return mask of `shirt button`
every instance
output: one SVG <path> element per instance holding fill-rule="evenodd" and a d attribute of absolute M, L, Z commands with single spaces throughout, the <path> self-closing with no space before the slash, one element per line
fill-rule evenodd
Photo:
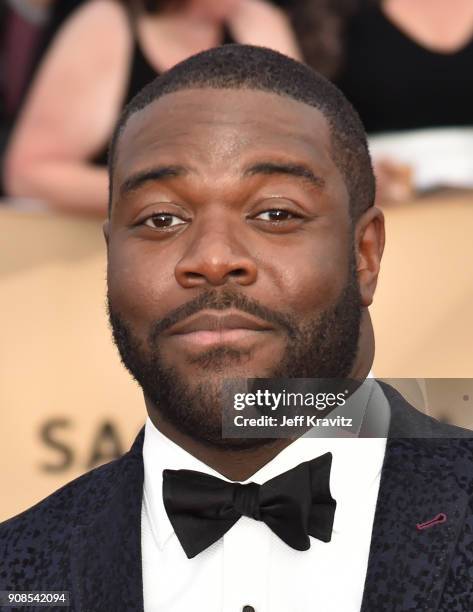
<path fill-rule="evenodd" d="M 255 610 L 252 606 L 248 605 L 246 605 L 242 608 L 242 612 L 255 612 Z"/>

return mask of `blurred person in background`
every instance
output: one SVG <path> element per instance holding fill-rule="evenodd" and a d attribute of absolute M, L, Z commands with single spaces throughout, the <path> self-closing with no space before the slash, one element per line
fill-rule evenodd
<path fill-rule="evenodd" d="M 336 83 L 359 112 L 370 138 L 370 147 L 375 159 L 378 183 L 378 201 L 403 201 L 412 197 L 415 191 L 426 191 L 444 186 L 473 188 L 473 83 L 471 76 L 473 65 L 473 0 L 317 0 L 280 0 L 280 4 L 292 13 L 292 21 L 306 61 Z"/>
<path fill-rule="evenodd" d="M 83 0 L 6 0 L 0 7 L 0 163 L 7 143 L 10 132 L 22 103 L 35 69 L 54 34 L 62 22 Z M 0 180 L 0 196 L 3 191 Z"/>
<path fill-rule="evenodd" d="M 91 0 L 72 15 L 60 31 L 44 59 L 13 134 L 4 165 L 5 186 L 9 195 L 40 200 L 52 208 L 72 213 L 105 217 L 107 201 L 106 147 L 114 124 L 122 109 L 145 84 L 180 61 L 200 51 L 223 44 L 235 42 L 266 46 L 296 58 L 300 58 L 299 48 L 288 20 L 282 10 L 262 0 L 155 0 L 141 3 L 112 0 Z"/>

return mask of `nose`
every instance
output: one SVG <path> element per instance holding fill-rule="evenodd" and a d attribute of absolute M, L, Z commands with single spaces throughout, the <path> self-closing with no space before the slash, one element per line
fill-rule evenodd
<path fill-rule="evenodd" d="M 219 286 L 231 281 L 244 286 L 254 283 L 257 277 L 257 264 L 235 234 L 235 228 L 231 229 L 228 225 L 219 227 L 195 228 L 194 238 L 188 245 L 185 253 L 175 267 L 175 277 L 179 284 L 184 288 L 202 287 L 206 285 Z"/>

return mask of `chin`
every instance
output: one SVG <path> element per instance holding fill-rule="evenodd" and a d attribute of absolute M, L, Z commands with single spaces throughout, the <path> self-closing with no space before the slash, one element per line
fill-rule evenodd
<path fill-rule="evenodd" d="M 189 382 L 193 379 L 203 379 L 222 380 L 228 378 L 263 378 L 270 377 L 276 368 L 277 362 L 263 364 L 260 360 L 256 361 L 247 355 L 235 354 L 225 351 L 211 352 L 202 354 L 198 358 L 194 358 L 183 374 Z"/>

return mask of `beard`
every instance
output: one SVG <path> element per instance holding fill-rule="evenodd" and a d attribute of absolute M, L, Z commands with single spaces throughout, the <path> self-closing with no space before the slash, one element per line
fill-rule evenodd
<path fill-rule="evenodd" d="M 151 325 L 146 341 L 142 341 L 133 331 L 131 326 L 114 307 L 109 293 L 107 297 L 108 316 L 114 340 L 124 365 L 143 390 L 144 395 L 161 416 L 176 429 L 205 445 L 235 450 L 254 448 L 274 442 L 275 438 L 222 438 L 222 394 L 224 377 L 214 374 L 224 374 L 230 364 L 239 364 L 248 353 L 228 346 L 218 346 L 205 351 L 192 359 L 192 363 L 199 366 L 207 375 L 197 383 L 189 384 L 176 368 L 165 364 L 160 353 L 159 339 L 163 332 L 176 323 L 204 309 L 222 310 L 232 308 L 251 314 L 271 323 L 276 323 L 286 331 L 287 340 L 284 355 L 271 371 L 249 373 L 247 378 L 347 378 L 351 372 L 357 354 L 362 307 L 356 269 L 355 255 L 352 251 L 347 282 L 335 303 L 307 322 L 301 324 L 295 315 L 271 310 L 235 291 L 206 291 L 160 320 Z"/>

